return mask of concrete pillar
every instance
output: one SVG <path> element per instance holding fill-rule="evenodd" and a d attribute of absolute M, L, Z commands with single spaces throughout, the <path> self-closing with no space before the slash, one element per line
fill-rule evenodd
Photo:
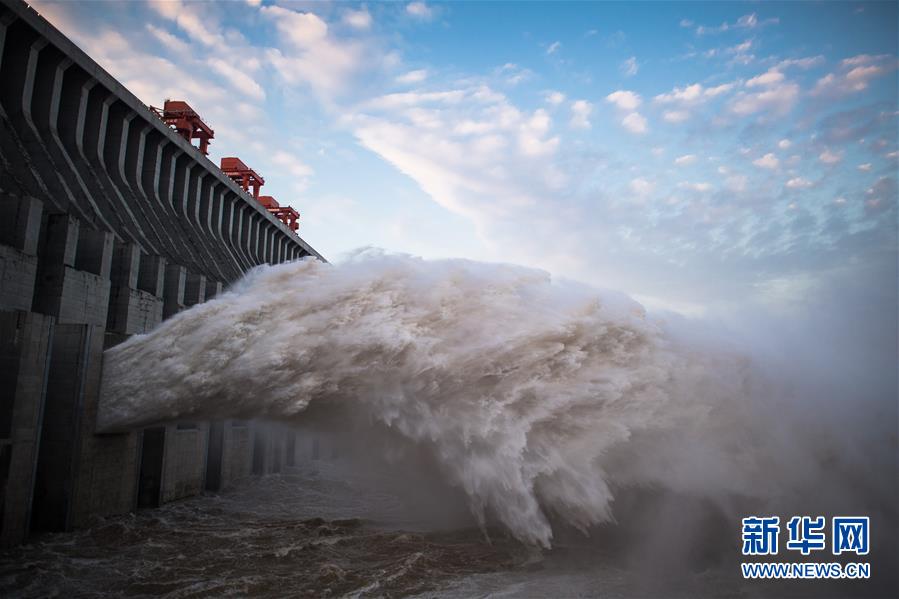
<path fill-rule="evenodd" d="M 204 486 L 208 429 L 208 423 L 183 422 L 166 426 L 165 439 L 166 437 L 163 471 L 161 502 L 165 503 L 202 493 Z"/>
<path fill-rule="evenodd" d="M 84 390 L 95 334 L 95 326 L 80 324 L 58 324 L 54 332 L 50 361 L 51 375 L 47 379 L 46 396 L 41 427 L 39 453 L 35 479 L 31 524 L 32 530 L 47 531 L 67 530 L 71 524 L 72 494 L 76 464 L 78 436 L 84 401 Z"/>
<path fill-rule="evenodd" d="M 83 227 L 71 215 L 53 215 L 47 216 L 33 304 L 35 311 L 56 316 L 59 323 L 82 323 L 105 326 L 107 317 L 113 239 L 111 234 Z"/>
<path fill-rule="evenodd" d="M 199 274 L 187 273 L 185 285 L 184 302 L 185 306 L 188 307 L 204 302 L 206 297 L 206 276 Z"/>
<path fill-rule="evenodd" d="M 208 431 L 205 474 L 205 482 L 204 487 L 206 491 L 216 492 L 222 490 L 222 470 L 224 455 L 224 436 L 225 422 L 221 420 L 210 422 Z"/>
<path fill-rule="evenodd" d="M 24 542 L 29 530 L 31 502 L 41 423 L 40 419 L 45 395 L 54 319 L 48 316 L 22 311 L 0 311 L 0 435 L 0 549 Z"/>
<path fill-rule="evenodd" d="M 220 295 L 223 290 L 223 286 L 221 282 L 207 279 L 206 284 L 206 289 L 205 296 L 207 300 L 214 298 Z"/>
<path fill-rule="evenodd" d="M 111 281 L 110 302 L 107 323 L 107 331 L 129 335 L 149 332 L 162 321 L 163 301 L 161 295 L 161 282 L 164 269 L 160 268 L 160 261 L 143 261 L 141 250 L 135 243 L 116 243 L 113 255 Z M 149 286 L 157 293 L 151 293 L 138 288 L 142 261 L 149 268 L 148 276 Z"/>
<path fill-rule="evenodd" d="M 49 262 L 74 267 L 80 228 L 80 224 L 78 220 L 67 214 L 48 214 L 46 221 L 44 240 L 44 246 L 41 258 Z"/>
<path fill-rule="evenodd" d="M 140 257 L 140 262 L 138 274 L 137 288 L 150 294 L 157 297 L 163 297 L 165 277 L 167 263 L 165 259 L 160 256 L 144 254 L 142 253 Z"/>
<path fill-rule="evenodd" d="M 0 197 L 0 243 L 10 246 L 28 255 L 36 255 L 37 251 L 40 231 L 42 211 L 42 204 L 39 200 L 29 197 L 20 197 L 2 193 Z"/>
<path fill-rule="evenodd" d="M 105 516 L 126 513 L 132 509 L 135 501 L 138 461 L 138 432 L 96 435 L 96 426 L 102 368 L 102 355 L 105 340 L 99 327 L 93 327 L 92 334 L 86 356 L 82 389 L 81 413 L 76 431 L 75 460 L 71 491 L 72 503 L 69 512 L 68 527 L 82 527 L 89 523 L 91 516 Z"/>
<path fill-rule="evenodd" d="M 223 432 L 222 479 L 221 484 L 223 489 L 251 475 L 252 459 L 253 438 L 252 431 L 247 421 L 237 420 L 230 420 L 224 423 Z"/>
<path fill-rule="evenodd" d="M 251 432 L 252 436 L 252 466 L 251 473 L 256 476 L 266 474 L 266 468 L 267 446 L 268 442 L 265 428 L 260 422 L 253 423 Z"/>
<path fill-rule="evenodd" d="M 184 299 L 186 280 L 186 269 L 182 266 L 175 264 L 167 264 L 165 271 L 164 290 L 163 294 L 164 300 L 163 318 L 167 319 L 185 308 Z"/>
<path fill-rule="evenodd" d="M 104 279 L 110 278 L 114 239 L 111 233 L 95 230 L 88 227 L 81 227 L 79 231 L 75 263 L 75 269 L 92 273 Z"/>
<path fill-rule="evenodd" d="M 285 443 L 284 440 L 284 430 L 279 427 L 272 432 L 270 449 L 271 451 L 271 466 L 269 471 L 272 473 L 280 473 L 282 469 Z"/>
<path fill-rule="evenodd" d="M 285 464 L 287 467 L 291 467 L 295 465 L 296 455 L 296 440 L 297 432 L 289 428 L 286 433 L 285 456 Z"/>
<path fill-rule="evenodd" d="M 42 203 L 36 199 L 2 194 L 0 198 L 0 309 L 19 310 L 28 311 L 32 309 L 38 262 L 37 253 L 42 211 Z"/>

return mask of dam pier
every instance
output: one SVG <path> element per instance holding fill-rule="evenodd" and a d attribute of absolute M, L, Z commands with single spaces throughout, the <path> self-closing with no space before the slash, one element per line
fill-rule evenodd
<path fill-rule="evenodd" d="M 20 0 L 0 0 L 0 367 L 0 548 L 20 544 L 36 531 L 63 531 L 85 526 L 92 517 L 120 514 L 223 488 L 244 477 L 280 471 L 293 463 L 299 449 L 295 433 L 277 425 L 245 421 L 177 422 L 115 434 L 96 434 L 96 423 L 104 350 L 153 328 L 186 308 L 212 299 L 254 266 L 321 256 L 297 234 L 299 213 L 258 192 L 264 180 L 237 157 L 224 158 L 220 168 L 205 156 L 214 132 L 185 101 L 169 101 L 159 110 L 146 106 L 30 7 Z"/>

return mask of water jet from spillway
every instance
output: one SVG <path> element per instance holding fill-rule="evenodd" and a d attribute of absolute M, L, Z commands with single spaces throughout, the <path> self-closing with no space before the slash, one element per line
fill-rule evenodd
<path fill-rule="evenodd" d="M 522 541 L 548 546 L 553 538 L 550 516 L 582 530 L 612 518 L 611 505 L 616 487 L 647 486 L 707 497 L 768 497 L 786 477 L 778 443 L 767 437 L 750 408 L 758 383 L 746 358 L 724 351 L 710 351 L 671 337 L 632 300 L 571 283 L 555 283 L 545 271 L 459 260 L 430 261 L 367 250 L 336 266 L 310 260 L 256 269 L 227 294 L 173 317 L 149 335 L 135 337 L 107 352 L 99 420 L 101 430 L 123 430 L 166 420 L 212 418 L 265 418 L 299 422 L 307 409 L 352 414 L 417 444 L 432 455 L 448 482 L 463 490 L 477 519 L 496 518 Z"/>

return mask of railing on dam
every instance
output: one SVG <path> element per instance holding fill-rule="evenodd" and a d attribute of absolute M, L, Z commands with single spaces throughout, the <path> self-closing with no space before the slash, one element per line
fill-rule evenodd
<path fill-rule="evenodd" d="M 255 265 L 320 255 L 172 129 L 31 8 L 19 0 L 0 0 L 0 548 L 21 542 L 34 530 L 64 530 L 83 525 L 95 516 L 118 514 L 221 488 L 245 476 L 272 472 L 292 463 L 297 441 L 286 429 L 239 421 L 161 423 L 154 428 L 111 435 L 97 435 L 95 428 L 104 350 L 131 335 L 149 332 L 164 319 L 212 297 Z"/>

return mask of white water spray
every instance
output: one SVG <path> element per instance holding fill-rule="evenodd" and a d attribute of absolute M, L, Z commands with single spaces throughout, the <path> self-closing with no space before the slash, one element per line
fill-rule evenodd
<path fill-rule="evenodd" d="M 458 260 L 429 261 L 368 251 L 336 267 L 309 260 L 255 270 L 227 294 L 175 316 L 148 335 L 133 338 L 107 352 L 99 419 L 100 430 L 121 430 L 172 419 L 259 417 L 299 421 L 308 406 L 349 409 L 418 443 L 436 459 L 449 482 L 464 489 L 477 518 L 496 517 L 519 539 L 548 547 L 552 538 L 551 515 L 581 529 L 611 519 L 614 489 L 640 484 L 700 495 L 764 496 L 771 491 L 776 449 L 757 434 L 746 408 L 750 392 L 747 360 L 722 352 L 712 353 L 675 341 L 632 300 L 572 284 L 554 283 L 546 272 Z"/>

